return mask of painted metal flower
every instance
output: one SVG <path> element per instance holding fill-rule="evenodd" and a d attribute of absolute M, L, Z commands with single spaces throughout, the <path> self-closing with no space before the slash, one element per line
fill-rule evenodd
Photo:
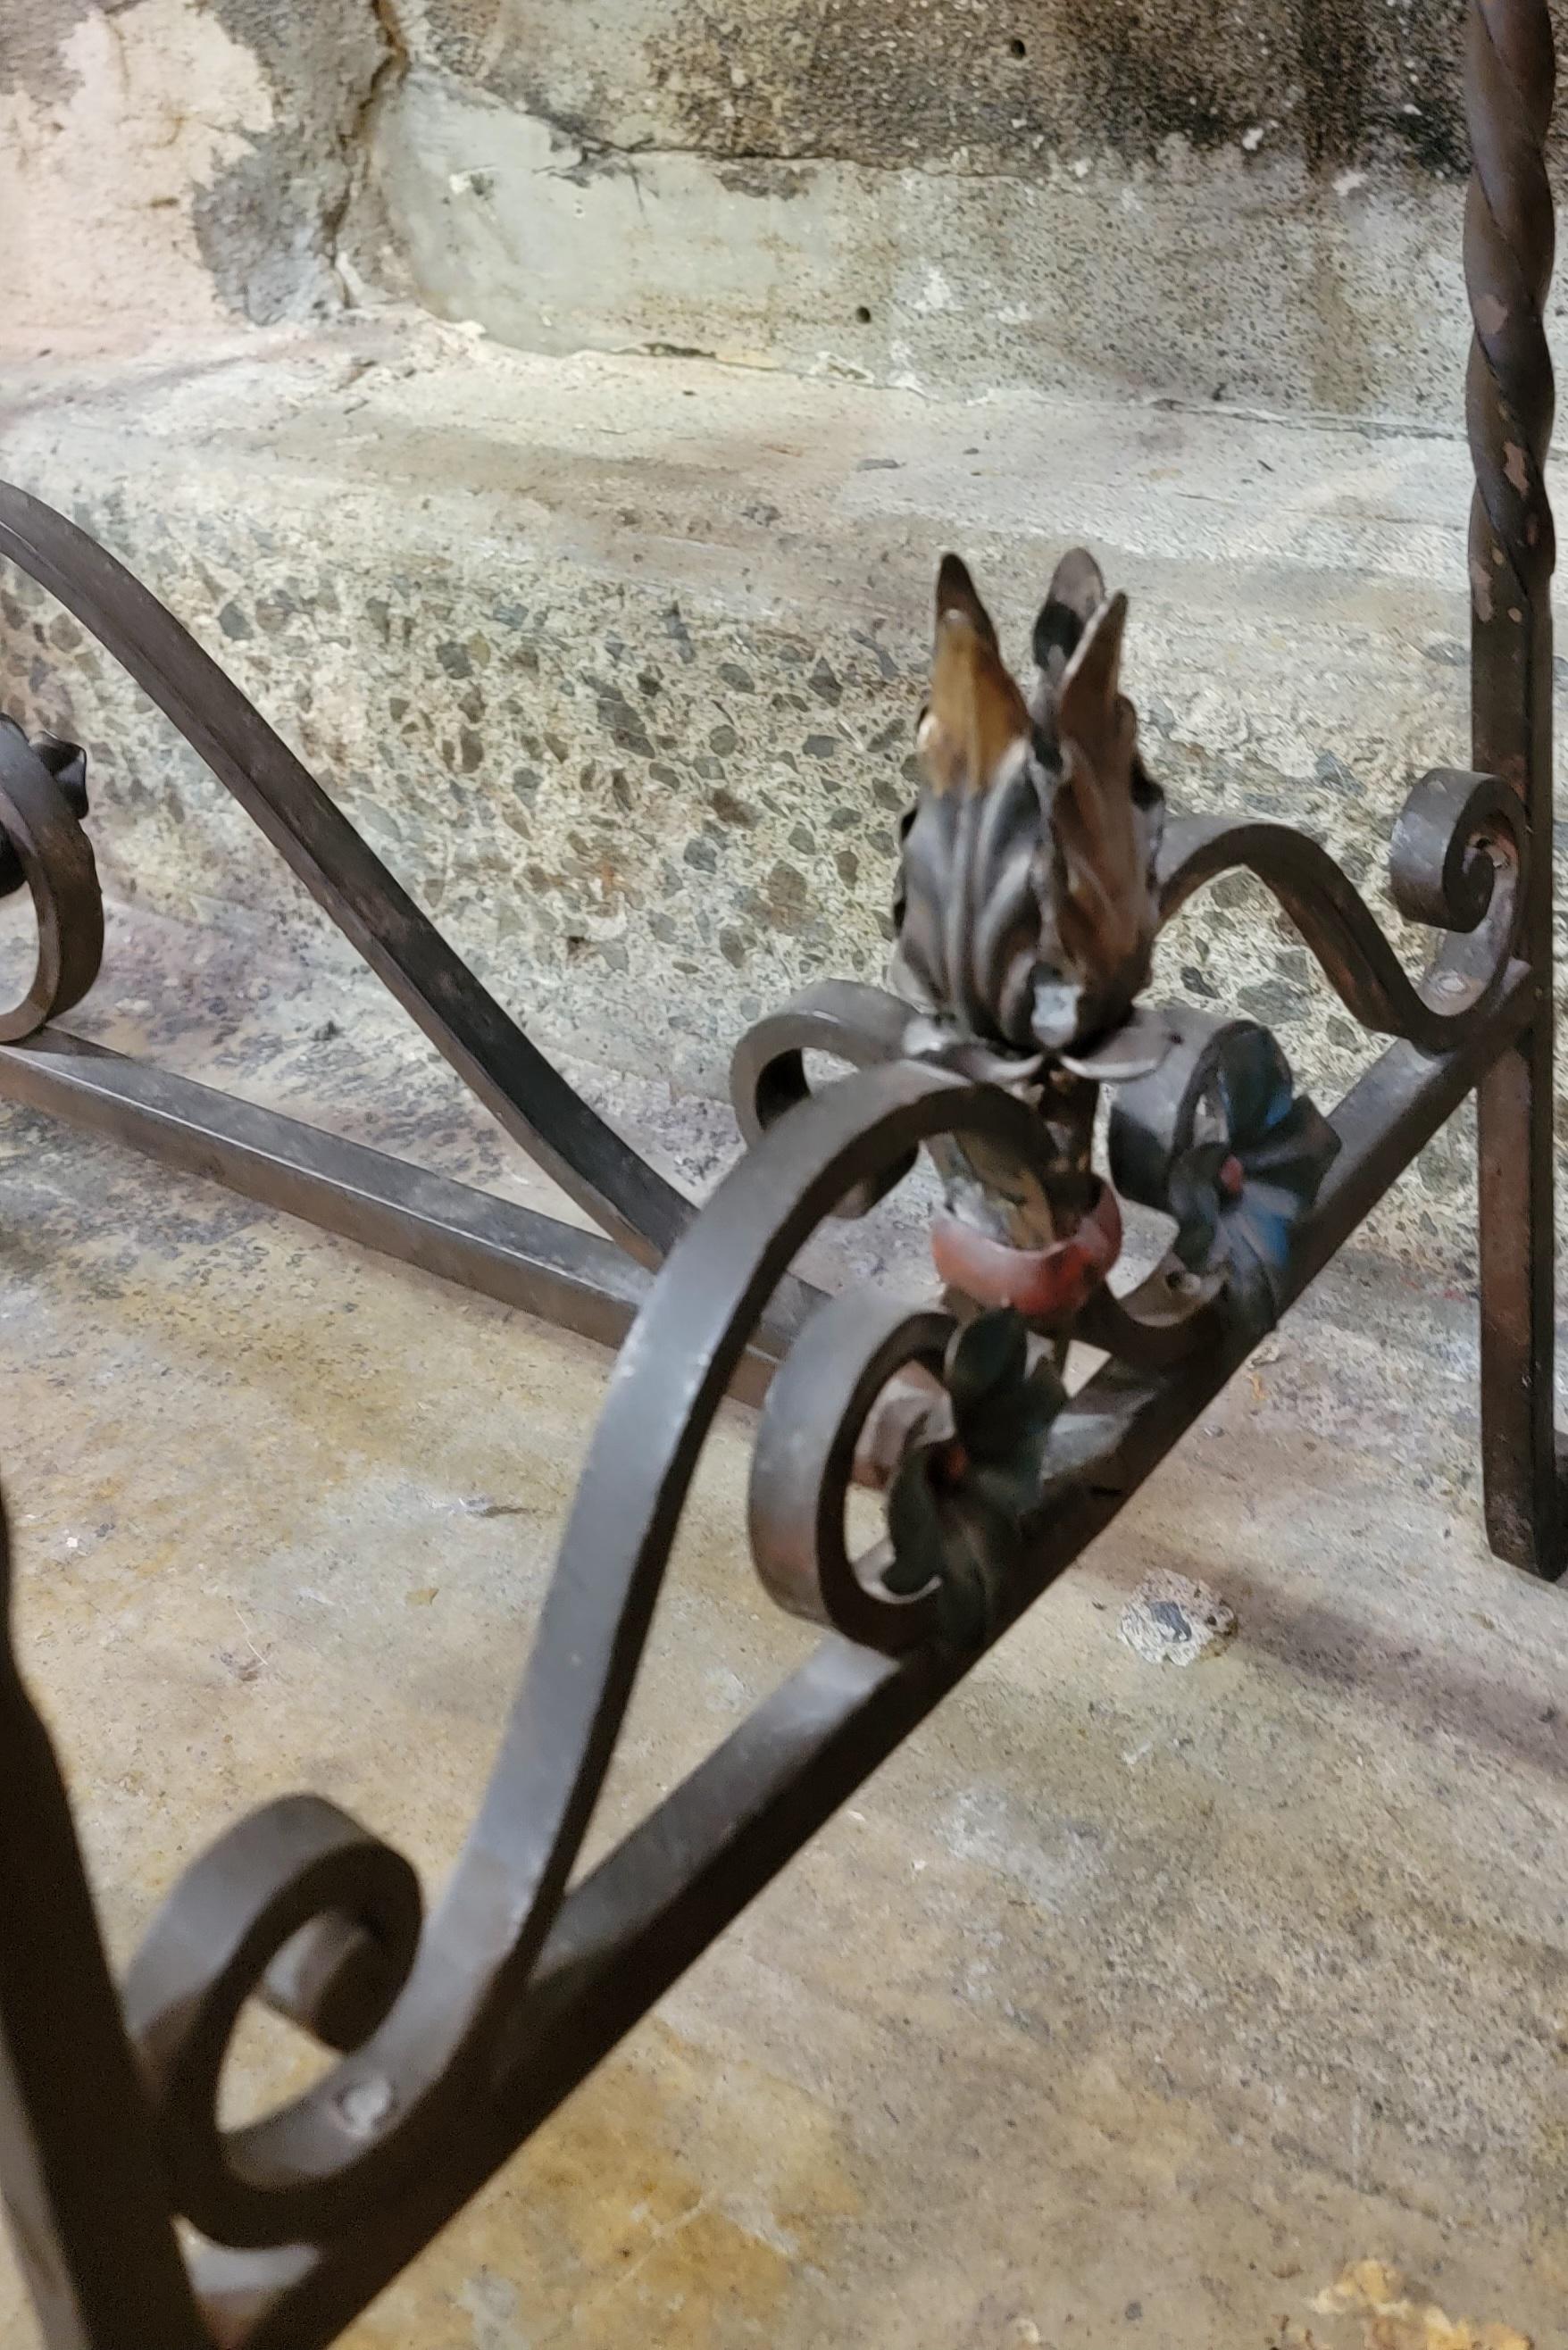
<path fill-rule="evenodd" d="M 1314 1201 L 1340 1145 L 1337 1134 L 1308 1098 L 1296 1093 L 1289 1066 L 1275 1038 L 1264 1028 L 1247 1025 L 1226 1034 L 1212 1058 L 1199 1138 L 1189 1142 L 1170 1166 L 1166 1205 L 1179 1224 L 1173 1252 L 1183 1265 L 1199 1275 L 1221 1275 L 1237 1318 L 1263 1329 L 1272 1325 L 1284 1304 L 1282 1286 L 1295 1229 Z"/>
<path fill-rule="evenodd" d="M 1023 1319 L 1010 1307 L 981 1314 L 953 1334 L 942 1372 L 951 1430 L 917 1438 L 905 1455 L 888 1492 L 888 1527 L 894 1560 L 883 1577 L 889 1591 L 908 1596 L 936 1583 L 942 1597 L 939 1619 L 943 1635 L 954 1647 L 974 1645 L 992 1629 L 1010 1571 L 1022 1553 L 1024 1523 L 1040 1498 L 1047 1440 L 1067 1396 L 1049 1358 L 1033 1347 Z"/>

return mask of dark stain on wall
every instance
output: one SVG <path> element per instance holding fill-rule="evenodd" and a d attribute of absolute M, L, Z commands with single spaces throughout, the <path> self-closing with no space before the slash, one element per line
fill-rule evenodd
<path fill-rule="evenodd" d="M 1039 156 L 1113 152 L 1129 161 L 1156 158 L 1173 137 L 1202 151 L 1253 140 L 1249 151 L 1293 154 L 1312 172 L 1411 163 L 1445 177 L 1466 167 L 1459 71 L 1460 10 L 1449 0 L 1410 0 L 1391 10 L 1379 0 L 1282 0 L 1245 9 L 1187 0 L 995 0 L 967 15 L 911 1 L 887 9 L 834 8 L 826 39 L 821 9 L 808 5 L 773 10 L 765 47 L 735 42 L 701 1 L 679 10 L 648 46 L 651 81 L 672 96 L 682 143 L 734 155 L 829 154 L 876 165 L 959 157 L 975 169 L 1039 169 Z M 733 87 L 737 57 L 748 78 L 742 90 Z"/>
<path fill-rule="evenodd" d="M 219 293 L 234 309 L 259 325 L 335 307 L 341 298 L 334 250 L 358 164 L 358 139 L 379 77 L 393 59 L 393 47 L 379 11 L 366 0 L 207 0 L 226 33 L 254 53 L 274 93 L 273 127 L 250 138 L 248 150 L 197 194 L 192 211 L 196 237 Z"/>
<path fill-rule="evenodd" d="M 1054 143 L 1114 152 L 1130 161 L 1157 155 L 1166 141 L 1179 138 L 1201 151 L 1235 144 L 1283 111 L 1289 95 L 1279 88 L 1276 45 L 1256 29 L 1260 20 L 1255 12 L 1222 43 L 1215 40 L 1215 9 L 1199 0 L 1082 0 L 1082 5 L 1060 15 L 1050 51 L 1061 85 L 1044 102 Z"/>
<path fill-rule="evenodd" d="M 1375 68 L 1366 12 L 1356 0 L 1327 0 L 1327 4 L 1303 9 L 1299 27 L 1298 46 L 1303 97 L 1297 117 L 1305 161 L 1312 169 L 1354 165 L 1368 160 L 1371 122 L 1371 85 Z"/>
<path fill-rule="evenodd" d="M 1242 167 L 1287 165 L 1324 184 L 1347 169 L 1399 178 L 1451 179 L 1468 167 L 1459 90 L 1464 0 L 982 0 L 962 10 L 948 0 L 427 0 L 417 19 L 397 0 L 203 0 L 212 16 L 254 56 L 274 96 L 273 122 L 192 199 L 196 236 L 221 296 L 239 314 L 262 324 L 337 304 L 337 244 L 383 93 L 410 64 L 546 120 L 578 154 L 570 172 L 623 171 L 640 149 L 689 149 L 711 157 L 730 183 L 774 198 L 800 190 L 799 168 L 814 161 L 1042 178 L 1053 166 L 1104 157 L 1161 169 L 1173 148 L 1231 151 Z M 90 15 L 123 21 L 137 0 L 0 0 L 0 88 L 23 87 L 40 99 L 68 98 L 76 75 L 62 52 L 72 28 Z M 1568 0 L 1552 0 L 1562 44 L 1568 51 Z M 1560 161 L 1568 148 L 1568 109 L 1556 133 Z"/>
<path fill-rule="evenodd" d="M 1459 88 L 1464 0 L 981 0 L 967 10 L 932 0 L 679 0 L 667 11 L 646 0 L 585 7 L 584 0 L 430 0 L 418 47 L 429 65 L 552 121 L 586 147 L 690 148 L 732 161 L 833 159 L 881 167 L 930 166 L 1036 174 L 1048 156 L 1072 160 L 1109 151 L 1130 162 L 1157 160 L 1173 136 L 1201 151 L 1224 147 L 1298 161 L 1307 174 L 1383 169 L 1450 178 L 1468 167 Z M 1568 0 L 1553 0 L 1562 40 L 1568 48 Z"/>

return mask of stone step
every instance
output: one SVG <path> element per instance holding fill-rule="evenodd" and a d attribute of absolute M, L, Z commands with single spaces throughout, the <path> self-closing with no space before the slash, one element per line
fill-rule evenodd
<path fill-rule="evenodd" d="M 1149 763 L 1177 805 L 1277 815 L 1314 831 L 1376 899 L 1388 829 L 1413 779 L 1468 754 L 1464 529 L 1470 478 L 1463 443 L 1430 433 L 1280 422 L 1163 403 L 1110 408 L 1006 394 L 969 402 L 686 361 L 519 354 L 426 319 L 380 313 L 322 331 L 252 334 L 130 367 L 32 360 L 0 381 L 0 470 L 71 513 L 131 566 L 214 652 L 478 969 L 547 1045 L 712 1092 L 744 1023 L 816 977 L 880 975 L 898 814 L 909 796 L 937 557 L 961 548 L 1020 660 L 1042 585 L 1064 546 L 1085 540 L 1132 600 L 1127 660 Z M 7 705 L 88 743 L 96 778 L 97 844 L 109 892 L 162 916 L 219 924 L 271 958 L 347 954 L 222 790 L 77 627 L 12 576 L 0 600 L 0 690 Z M 1321 1098 L 1333 1099 L 1366 1056 L 1365 1042 L 1260 890 L 1222 881 L 1166 934 L 1158 983 L 1265 1018 Z M 1458 1128 L 1433 1148 L 1377 1228 L 1396 1251 L 1469 1267 L 1467 1149 Z"/>

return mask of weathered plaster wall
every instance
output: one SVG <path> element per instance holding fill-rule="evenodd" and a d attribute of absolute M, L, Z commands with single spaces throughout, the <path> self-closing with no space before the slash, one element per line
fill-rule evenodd
<path fill-rule="evenodd" d="M 1237 145 L 1256 128 L 1262 144 L 1331 168 L 1392 161 L 1449 172 L 1462 166 L 1462 130 L 1450 47 L 1460 10 L 1449 0 L 426 0 L 408 10 L 414 60 L 483 88 L 503 102 L 550 118 L 591 148 L 682 147 L 726 157 L 836 158 L 884 168 L 932 161 L 957 172 L 1027 172 L 1043 151 L 1157 159 L 1171 137 L 1205 152 Z"/>
<path fill-rule="evenodd" d="M 718 10 L 698 0 L 405 0 L 407 70 L 390 78 L 373 128 L 374 177 L 385 220 L 364 234 L 435 310 L 527 347 L 666 348 L 940 391 L 1019 385 L 1452 421 L 1464 334 L 1457 247 L 1465 145 L 1459 93 L 1460 0 L 732 0 Z"/>
<path fill-rule="evenodd" d="M 0 208 L 8 228 L 9 334 L 27 346 L 149 341 L 237 317 L 265 324 L 399 294 L 525 348 L 674 351 L 939 392 L 1038 388 L 1453 421 L 1465 330 L 1459 285 L 1460 0 L 0 0 Z"/>
<path fill-rule="evenodd" d="M 7 305 L 0 338 L 24 348 L 134 346 L 177 340 L 239 317 L 261 325 L 339 308 L 345 297 L 337 249 L 369 108 L 396 51 L 370 0 L 0 0 L 0 219 L 5 224 Z"/>

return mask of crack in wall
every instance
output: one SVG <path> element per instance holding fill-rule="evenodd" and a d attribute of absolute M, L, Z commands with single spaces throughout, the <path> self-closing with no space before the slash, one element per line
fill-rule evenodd
<path fill-rule="evenodd" d="M 371 172 L 376 119 L 397 88 L 406 80 L 413 68 L 410 47 L 391 0 L 369 0 L 369 12 L 381 39 L 383 52 L 369 77 L 342 140 L 344 175 L 340 195 L 325 214 L 322 225 L 322 251 L 338 286 L 344 307 L 356 308 L 356 277 L 344 249 L 350 216 Z"/>
<path fill-rule="evenodd" d="M 565 146 L 577 150 L 580 160 L 553 174 L 580 184 L 633 168 L 638 162 L 691 159 L 708 164 L 721 178 L 729 167 L 749 165 L 786 172 L 796 168 L 837 168 L 870 178 L 899 180 L 916 176 L 928 181 L 1045 188 L 1093 200 L 1102 192 L 1092 176 L 1076 171 L 1057 149 L 1042 153 L 1037 169 L 1025 171 L 989 162 L 959 164 L 940 158 L 914 156 L 897 163 L 864 158 L 847 151 L 828 148 L 681 143 L 657 140 L 621 141 L 588 131 L 572 113 L 539 106 L 512 107 L 440 70 L 413 64 L 409 78 L 446 90 L 458 104 L 514 115 L 518 121 L 539 123 Z M 1114 172 L 1117 200 L 1125 184 L 1153 182 L 1158 176 L 1147 166 L 1136 169 L 1108 153 L 1096 160 L 1097 167 Z"/>
<path fill-rule="evenodd" d="M 550 176 L 578 185 L 634 172 L 639 163 L 685 160 L 703 163 L 736 192 L 778 193 L 760 184 L 763 175 L 815 169 L 839 170 L 868 179 L 1023 188 L 1101 204 L 1121 203 L 1128 188 L 1155 192 L 1168 189 L 1189 202 L 1202 191 L 1184 165 L 1201 160 L 1210 186 L 1237 213 L 1253 205 L 1275 217 L 1343 208 L 1343 192 L 1311 172 L 1297 154 L 1255 155 L 1239 144 L 1204 153 L 1183 143 L 1179 158 L 1162 166 L 1103 149 L 1087 157 L 1054 145 L 1042 151 L 1032 169 L 915 153 L 897 162 L 867 158 L 847 149 L 777 143 L 725 145 L 660 139 L 620 140 L 588 129 L 580 112 L 557 107 L 510 102 L 404 50 L 397 81 L 440 91 L 456 107 L 543 127 L 560 146 L 576 151 L 576 161 L 551 167 Z M 1403 198 L 1430 187 L 1429 176 L 1411 166 L 1388 162 L 1365 172 L 1356 182 L 1360 196 Z M 725 174 L 750 167 L 760 182 L 754 189 L 726 181 Z M 380 16 L 386 0 L 372 0 Z"/>

